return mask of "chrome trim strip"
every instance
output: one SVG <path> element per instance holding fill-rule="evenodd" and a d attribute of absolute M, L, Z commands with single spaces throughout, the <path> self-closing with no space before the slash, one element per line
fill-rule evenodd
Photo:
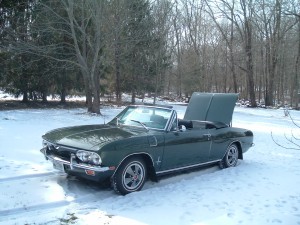
<path fill-rule="evenodd" d="M 119 124 L 120 126 L 127 127 L 141 128 L 141 126 L 129 125 Z M 165 131 L 165 127 L 164 129 L 155 128 L 147 127 L 149 130 L 147 131 L 151 130 L 164 131 Z"/>
<path fill-rule="evenodd" d="M 154 166 L 154 162 L 152 157 L 149 153 L 145 152 L 136 152 L 138 153 L 134 153 L 130 154 L 123 158 L 116 168 L 114 173 L 112 177 L 113 177 L 118 169 L 125 159 L 126 159 L 132 156 L 137 155 L 141 155 L 145 154 L 143 155 L 148 155 L 150 158 L 152 162 L 152 166 Z"/>
<path fill-rule="evenodd" d="M 177 123 L 176 127 L 178 127 L 178 123 L 177 112 L 174 110 L 172 110 L 172 113 L 168 121 L 165 129 L 167 132 L 170 131 L 171 131 L 172 125 L 175 119 L 176 121 L 177 119 Z"/>
<path fill-rule="evenodd" d="M 188 166 L 176 168 L 174 169 L 172 169 L 161 171 L 156 172 L 156 174 L 161 174 L 170 172 L 182 170 L 186 169 L 190 169 L 190 168 L 202 166 L 214 163 L 220 162 L 220 160 L 213 160 L 215 161 L 210 161 L 205 163 L 201 163 Z"/>
<path fill-rule="evenodd" d="M 58 149 L 60 148 L 73 151 L 77 151 L 81 149 L 70 147 L 69 147 L 61 145 L 57 145 Z"/>
<path fill-rule="evenodd" d="M 79 168 L 83 169 L 92 170 L 96 172 L 104 172 L 110 170 L 109 167 L 94 166 L 85 164 L 78 164 L 78 163 L 74 161 L 75 155 L 73 154 L 71 154 L 70 161 L 65 160 L 60 158 L 56 156 L 51 155 L 47 155 L 45 150 L 44 148 L 40 150 L 43 155 L 44 155 L 46 159 L 51 161 L 52 162 L 56 161 L 57 162 L 62 163 L 62 164 L 70 166 L 71 171 L 72 170 L 75 168 Z"/>
<path fill-rule="evenodd" d="M 64 149 L 73 151 L 77 151 L 80 150 L 80 149 L 72 147 L 62 145 L 56 144 L 55 144 L 44 139 L 43 142 L 44 143 L 47 145 L 51 145 L 55 147 L 57 150 L 61 148 Z"/>

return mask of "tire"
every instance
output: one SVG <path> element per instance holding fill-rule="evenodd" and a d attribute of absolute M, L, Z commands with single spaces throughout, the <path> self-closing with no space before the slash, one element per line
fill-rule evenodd
<path fill-rule="evenodd" d="M 112 185 L 116 193 L 124 195 L 141 190 L 145 182 L 147 175 L 147 169 L 146 165 L 144 161 L 141 157 L 135 156 L 136 157 L 132 157 L 125 159 L 116 172 L 112 179 Z"/>
<path fill-rule="evenodd" d="M 238 148 L 236 144 L 231 144 L 227 149 L 227 150 L 224 157 L 223 158 L 220 163 L 220 167 L 222 168 L 235 167 L 237 164 L 239 156 L 239 152 Z"/>

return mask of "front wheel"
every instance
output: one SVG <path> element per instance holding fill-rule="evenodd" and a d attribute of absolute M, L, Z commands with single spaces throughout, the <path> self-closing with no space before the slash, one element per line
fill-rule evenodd
<path fill-rule="evenodd" d="M 220 167 L 223 168 L 233 167 L 237 165 L 239 155 L 239 151 L 237 145 L 235 144 L 231 144 L 227 149 L 227 150 L 224 157 L 223 158 L 220 163 Z"/>
<path fill-rule="evenodd" d="M 144 160 L 140 157 L 135 156 L 137 157 L 131 157 L 127 159 L 125 159 L 116 172 L 112 179 L 112 185 L 115 191 L 120 194 L 125 195 L 129 193 L 141 190 L 145 182 L 147 174 L 147 169 Z"/>

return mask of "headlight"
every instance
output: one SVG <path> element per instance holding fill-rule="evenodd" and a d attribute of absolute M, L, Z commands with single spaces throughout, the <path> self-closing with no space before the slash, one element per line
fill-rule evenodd
<path fill-rule="evenodd" d="M 97 153 L 86 151 L 80 150 L 76 152 L 76 156 L 83 162 L 92 164 L 96 165 L 100 165 L 102 162 L 101 158 L 100 157 Z"/>
<path fill-rule="evenodd" d="M 42 145 L 43 148 L 47 146 L 47 140 L 46 142 L 43 138 Z"/>
<path fill-rule="evenodd" d="M 99 155 L 95 153 L 91 155 L 91 159 L 93 163 L 93 164 L 98 165 L 102 164 L 101 163 L 101 159 Z"/>

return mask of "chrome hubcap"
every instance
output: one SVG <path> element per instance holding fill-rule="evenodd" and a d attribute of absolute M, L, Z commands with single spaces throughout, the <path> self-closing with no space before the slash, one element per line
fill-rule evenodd
<path fill-rule="evenodd" d="M 144 178 L 144 170 L 142 166 L 138 163 L 133 163 L 129 165 L 128 166 L 125 170 L 124 174 L 123 175 L 123 183 L 126 189 L 131 190 L 133 190 L 139 187 L 139 186 L 142 182 Z"/>
<path fill-rule="evenodd" d="M 235 166 L 237 162 L 238 158 L 238 148 L 237 150 L 236 146 L 232 145 L 234 146 L 230 146 L 229 151 L 228 149 L 227 160 L 229 166 Z"/>

